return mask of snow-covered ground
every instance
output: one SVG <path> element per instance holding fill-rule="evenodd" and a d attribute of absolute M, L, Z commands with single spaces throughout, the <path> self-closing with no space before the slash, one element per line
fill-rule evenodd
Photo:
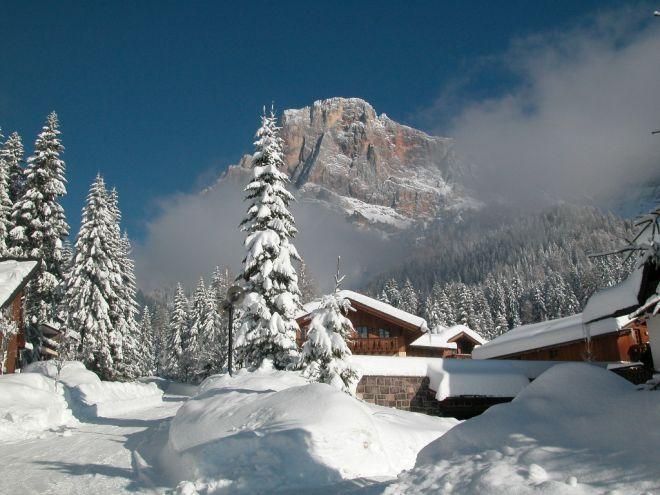
<path fill-rule="evenodd" d="M 463 423 L 423 449 L 418 456 L 415 468 L 401 475 L 398 481 L 383 488 L 387 495 L 414 493 L 476 495 L 513 495 L 542 494 L 546 495 L 605 494 L 609 495 L 660 494 L 660 427 L 660 392 L 639 389 L 618 376 L 601 368 L 582 363 L 570 363 L 553 367 L 524 389 L 512 403 L 494 406 L 480 416 Z"/>
<path fill-rule="evenodd" d="M 432 417 L 369 405 L 324 384 L 309 384 L 296 373 L 264 368 L 254 373 L 240 372 L 233 378 L 221 374 L 207 379 L 192 398 L 166 395 L 161 403 L 122 414 L 74 419 L 67 412 L 62 385 L 37 372 L 0 378 L 0 407 L 9 407 L 2 393 L 13 389 L 15 418 L 0 410 L 7 431 L 20 424 L 25 432 L 0 439 L 0 492 L 16 494 L 66 494 L 178 493 L 184 495 L 238 493 L 400 494 L 521 495 L 660 494 L 660 428 L 660 392 L 649 387 L 636 387 L 603 368 L 578 362 L 553 366 L 522 391 L 512 403 L 494 406 L 482 415 L 462 423 L 452 419 Z M 73 366 L 69 371 L 68 384 L 85 379 L 85 370 Z M 164 390 L 169 383 L 155 379 Z"/>
<path fill-rule="evenodd" d="M 79 423 L 75 428 L 43 432 L 44 438 L 8 443 L 0 442 L 0 492 L 14 495 L 39 494 L 113 495 L 127 493 L 163 493 L 168 487 L 163 475 L 148 466 L 152 443 L 157 447 L 159 438 L 166 439 L 168 421 L 184 401 L 185 397 L 167 396 L 159 406 L 134 411 L 130 414 L 111 418 L 100 418 Z"/>

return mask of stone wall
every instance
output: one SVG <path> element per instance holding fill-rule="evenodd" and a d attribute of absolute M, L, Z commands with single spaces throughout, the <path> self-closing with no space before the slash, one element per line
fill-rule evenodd
<path fill-rule="evenodd" d="M 416 412 L 421 412 L 432 415 L 442 415 L 440 404 L 435 398 L 435 393 L 429 389 L 429 377 L 383 376 L 363 376 L 357 386 L 357 397 L 374 404 Z"/>
<path fill-rule="evenodd" d="M 438 416 L 454 417 L 460 419 L 466 419 L 480 414 L 493 405 L 511 401 L 513 398 L 491 397 L 464 397 L 448 398 L 439 402 L 435 397 L 435 392 L 429 388 L 429 377 L 388 376 L 363 376 L 357 386 L 357 397 L 367 402 L 383 406 Z"/>

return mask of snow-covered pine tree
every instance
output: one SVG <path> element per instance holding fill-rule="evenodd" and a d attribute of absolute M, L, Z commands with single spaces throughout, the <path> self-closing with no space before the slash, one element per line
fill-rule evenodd
<path fill-rule="evenodd" d="M 241 229 L 248 233 L 245 243 L 247 252 L 243 262 L 243 270 L 238 279 L 242 281 L 247 293 L 242 305 L 243 313 L 236 342 L 239 360 L 244 366 L 252 368 L 260 366 L 264 359 L 271 359 L 276 368 L 285 368 L 297 361 L 298 351 L 296 340 L 297 325 L 295 317 L 301 305 L 297 274 L 291 260 L 301 260 L 291 240 L 297 232 L 294 219 L 287 206 L 295 199 L 286 188 L 289 178 L 281 169 L 286 168 L 283 159 L 282 144 L 274 113 L 267 115 L 264 110 L 256 136 L 253 172 L 253 178 L 245 189 L 247 194 L 245 200 L 250 202 L 246 217 L 241 224 Z"/>
<path fill-rule="evenodd" d="M 5 153 L 5 159 L 7 160 L 9 180 L 9 194 L 12 205 L 20 199 L 23 195 L 25 182 L 24 159 L 24 149 L 20 135 L 14 131 L 7 139 L 4 145 L 3 149 Z"/>
<path fill-rule="evenodd" d="M 62 240 L 68 235 L 69 227 L 66 221 L 63 209 L 58 200 L 66 194 L 65 164 L 60 155 L 64 149 L 59 138 L 60 133 L 57 115 L 53 112 L 49 116 L 41 132 L 36 140 L 34 154 L 29 158 L 25 175 L 24 194 L 13 205 L 12 219 L 14 226 L 10 233 L 12 244 L 11 252 L 14 256 L 40 258 L 41 262 L 37 277 L 27 286 L 25 303 L 26 323 L 32 328 L 36 328 L 38 323 L 51 320 L 55 315 L 62 296 L 60 288 L 63 282 L 62 265 Z"/>
<path fill-rule="evenodd" d="M 301 300 L 305 303 L 312 301 L 318 298 L 319 294 L 319 289 L 304 260 L 302 260 L 300 264 L 300 268 L 298 272 L 299 287 L 301 295 Z"/>
<path fill-rule="evenodd" d="M 164 376 L 166 373 L 167 365 L 169 333 L 169 312 L 166 304 L 156 299 L 154 313 L 152 320 L 152 327 L 154 335 L 154 347 L 156 374 L 158 376 Z"/>
<path fill-rule="evenodd" d="M 383 290 L 387 300 L 386 302 L 391 305 L 398 308 L 400 304 L 401 294 L 399 290 L 398 284 L 396 280 L 392 278 L 387 281 L 384 286 Z"/>
<path fill-rule="evenodd" d="M 152 376 L 156 371 L 156 346 L 154 330 L 152 323 L 151 313 L 148 306 L 145 305 L 141 316 L 140 325 L 140 335 L 142 339 L 140 343 L 141 355 L 139 376 Z"/>
<path fill-rule="evenodd" d="M 182 350 L 181 367 L 181 373 L 184 380 L 190 382 L 195 382 L 198 378 L 199 364 L 204 327 L 207 318 L 208 304 L 208 297 L 204 279 L 201 278 L 194 292 L 193 297 L 192 306 L 189 315 L 190 324 L 186 327 L 186 331 L 181 336 L 181 346 Z"/>
<path fill-rule="evenodd" d="M 204 321 L 202 323 L 201 333 L 199 338 L 201 343 L 200 347 L 198 368 L 200 376 L 205 377 L 215 373 L 220 373 L 225 368 L 227 360 L 227 325 L 219 310 L 217 303 L 217 296 L 214 288 L 210 288 L 206 293 L 206 309 Z"/>
<path fill-rule="evenodd" d="M 444 326 L 441 314 L 438 307 L 438 303 L 429 295 L 426 300 L 425 307 L 425 318 L 429 327 L 432 331 L 440 325 Z"/>
<path fill-rule="evenodd" d="M 447 287 L 442 287 L 436 283 L 433 288 L 433 295 L 439 319 L 438 323 L 444 326 L 450 326 L 455 324 L 455 314 L 448 295 L 447 292 Z"/>
<path fill-rule="evenodd" d="M 9 156 L 9 152 L 3 142 L 4 138 L 0 130 L 0 144 L 4 144 L 0 150 L 0 257 L 4 257 L 8 255 L 9 245 L 9 233 L 12 225 L 11 218 L 13 204 L 10 198 Z"/>
<path fill-rule="evenodd" d="M 67 316 L 66 326 L 69 332 L 75 332 L 78 337 L 78 356 L 88 367 L 106 379 L 114 379 L 117 375 L 117 363 L 114 356 L 113 346 L 121 340 L 109 313 L 110 307 L 109 301 L 114 301 L 117 297 L 114 288 L 118 283 L 119 274 L 114 264 L 116 247 L 112 241 L 113 217 L 108 204 L 108 197 L 103 179 L 99 174 L 92 185 L 83 209 L 81 226 L 75 245 L 76 252 L 71 272 L 67 281 L 64 302 L 64 311 Z"/>
<path fill-rule="evenodd" d="M 419 301 L 417 293 L 409 279 L 406 279 L 403 287 L 400 293 L 400 302 L 398 307 L 402 310 L 412 314 L 416 315 L 418 311 Z"/>
<path fill-rule="evenodd" d="M 122 282 L 118 289 L 120 296 L 119 304 L 114 313 L 119 315 L 118 318 L 121 323 L 121 330 L 123 342 L 122 349 L 126 378 L 136 378 L 144 369 L 142 344 L 147 338 L 142 332 L 143 327 L 136 321 L 139 311 L 136 299 L 137 285 L 134 270 L 134 263 L 131 257 L 132 247 L 128 236 L 125 232 L 119 241 L 118 262 Z"/>
<path fill-rule="evenodd" d="M 455 311 L 455 318 L 456 324 L 467 325 L 474 324 L 471 320 L 474 311 L 472 303 L 472 297 L 469 289 L 466 284 L 459 282 L 454 285 L 453 295 Z"/>
<path fill-rule="evenodd" d="M 349 311 L 353 311 L 349 300 L 340 296 L 340 288 L 343 278 L 339 274 L 339 261 L 335 278 L 335 289 L 333 294 L 324 296 L 321 300 L 320 306 L 312 312 L 307 334 L 307 339 L 303 345 L 300 361 L 303 369 L 303 374 L 311 380 L 329 384 L 349 393 L 353 393 L 357 374 L 347 361 L 351 353 L 346 341 L 350 339 L 354 331 L 352 323 L 346 316 Z"/>
<path fill-rule="evenodd" d="M 183 379 L 184 377 L 181 369 L 182 353 L 182 337 L 188 332 L 189 322 L 189 303 L 181 284 L 177 284 L 175 296 L 172 311 L 169 320 L 169 327 L 166 357 L 166 372 L 169 377 L 177 379 Z"/>

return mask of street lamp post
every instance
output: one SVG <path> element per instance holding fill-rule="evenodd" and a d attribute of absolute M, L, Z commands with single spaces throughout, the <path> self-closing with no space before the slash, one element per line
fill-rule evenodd
<path fill-rule="evenodd" d="M 234 310 L 235 306 L 241 303 L 245 296 L 245 292 L 243 288 L 239 286 L 232 286 L 227 291 L 226 299 L 223 304 L 223 310 L 228 311 L 228 372 L 231 377 L 233 374 L 233 326 Z"/>

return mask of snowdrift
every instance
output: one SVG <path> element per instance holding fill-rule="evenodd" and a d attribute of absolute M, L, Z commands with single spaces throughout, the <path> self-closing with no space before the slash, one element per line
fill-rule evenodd
<path fill-rule="evenodd" d="M 173 481 L 196 480 L 180 486 L 182 492 L 195 489 L 202 492 L 265 493 L 283 489 L 308 490 L 356 477 L 395 477 L 401 470 L 412 467 L 418 450 L 459 423 L 453 419 L 432 417 L 369 405 L 325 384 L 309 384 L 297 373 L 263 369 L 250 373 L 243 371 L 232 378 L 227 376 L 211 377 L 200 385 L 199 393 L 180 408 L 170 427 L 168 451 L 164 456 L 164 462 L 175 477 Z"/>
<path fill-rule="evenodd" d="M 660 465 L 656 462 L 660 451 L 660 392 L 640 390 L 616 375 L 601 368 L 583 363 L 560 364 L 548 370 L 520 393 L 512 403 L 492 407 L 480 416 L 465 422 L 430 444 L 420 452 L 414 469 L 401 475 L 398 481 L 385 489 L 387 494 L 418 493 L 459 494 L 544 494 L 657 493 L 660 489 Z"/>
<path fill-rule="evenodd" d="M 111 382 L 101 381 L 96 374 L 86 369 L 82 363 L 75 361 L 68 361 L 59 371 L 55 361 L 43 361 L 30 364 L 24 368 L 23 374 L 40 374 L 59 381 L 66 386 L 67 398 L 74 412 L 84 417 L 110 417 L 127 413 L 134 410 L 155 406 L 161 403 L 163 393 L 155 383 L 123 382 Z"/>
<path fill-rule="evenodd" d="M 77 423 L 70 410 L 65 399 L 63 386 L 44 376 L 37 374 L 12 374 L 0 376 L 0 441 L 13 441 L 38 436 L 47 430 L 53 430 L 68 426 L 73 426 Z"/>

